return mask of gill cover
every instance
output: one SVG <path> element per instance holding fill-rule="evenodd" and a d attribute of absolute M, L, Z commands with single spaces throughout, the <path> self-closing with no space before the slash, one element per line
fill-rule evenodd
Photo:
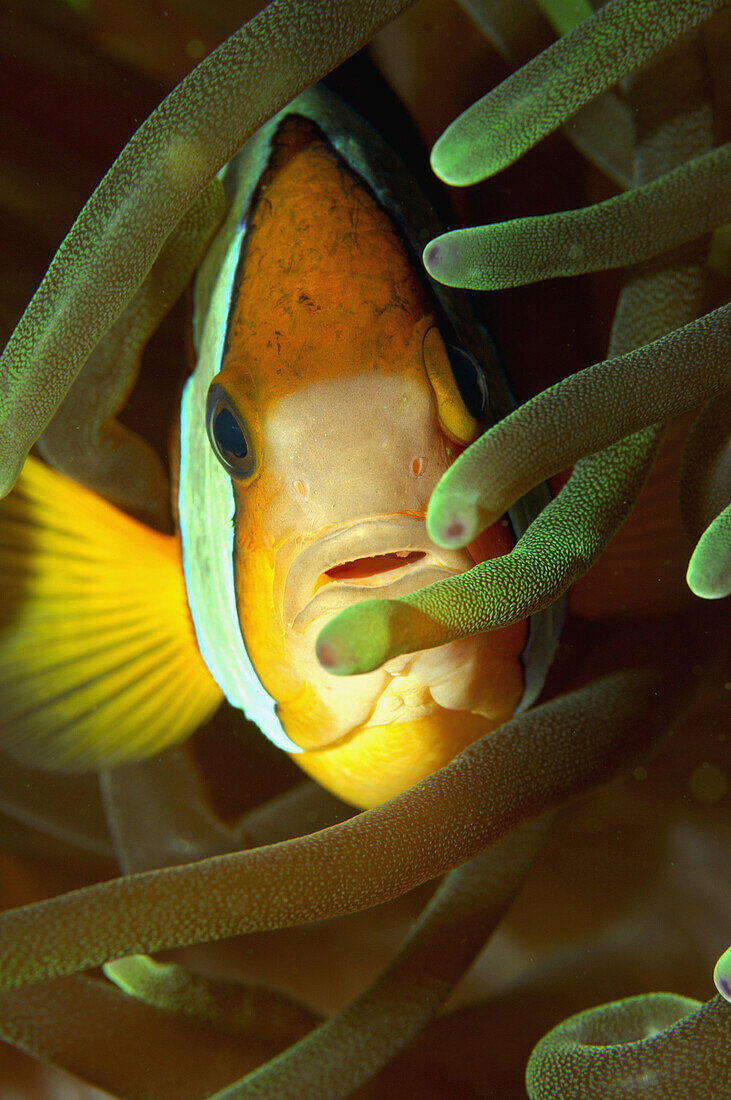
<path fill-rule="evenodd" d="M 393 152 L 363 120 L 334 95 L 319 85 L 306 91 L 256 133 L 221 173 L 230 206 L 227 216 L 197 275 L 193 323 L 198 362 L 184 389 L 181 413 L 181 463 L 179 489 L 179 517 L 186 587 L 199 647 L 209 670 L 230 703 L 245 712 L 277 746 L 291 753 L 303 751 L 286 735 L 276 713 L 276 702 L 263 688 L 248 656 L 239 625 L 234 584 L 234 499 L 230 476 L 247 478 L 247 445 L 227 417 L 226 394 L 208 393 L 213 379 L 221 370 L 235 278 L 245 236 L 250 205 L 271 157 L 273 137 L 287 116 L 294 115 L 313 121 L 348 168 L 364 182 L 378 203 L 387 211 L 418 258 L 427 242 L 443 231 L 430 204 Z M 425 341 L 424 362 L 434 393 L 438 416 L 445 435 L 464 447 L 514 407 L 490 341 L 474 317 L 463 293 L 435 284 L 424 271 L 441 315 L 441 340 Z M 562 620 L 562 602 L 530 619 L 529 640 L 522 655 L 526 686 L 518 709 L 523 709 L 537 698 L 554 652 Z M 536 487 L 513 506 L 508 516 L 515 536 L 519 538 L 549 498 L 546 486 Z"/>

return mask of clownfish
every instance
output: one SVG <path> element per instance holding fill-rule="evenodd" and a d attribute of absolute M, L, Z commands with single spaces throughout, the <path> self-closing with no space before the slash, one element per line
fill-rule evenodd
<path fill-rule="evenodd" d="M 259 130 L 222 172 L 228 211 L 195 277 L 193 326 L 197 361 L 182 396 L 176 536 L 162 535 L 31 456 L 13 493 L 0 504 L 0 568 L 5 596 L 0 614 L 0 749 L 29 766 L 78 771 L 106 767 L 148 757 L 187 738 L 226 698 L 315 779 L 354 806 L 376 805 L 432 772 L 536 699 L 555 646 L 560 617 L 554 609 L 509 627 L 400 657 L 365 675 L 336 678 L 318 663 L 315 642 L 327 620 L 354 601 L 402 595 L 508 551 L 545 502 L 544 488 L 534 490 L 466 550 L 444 550 L 427 538 L 425 519 L 430 493 L 452 460 L 512 405 L 491 344 L 461 294 L 430 282 L 419 259 L 424 245 L 441 230 L 430 206 L 392 151 L 338 98 L 318 86 L 306 92 Z"/>

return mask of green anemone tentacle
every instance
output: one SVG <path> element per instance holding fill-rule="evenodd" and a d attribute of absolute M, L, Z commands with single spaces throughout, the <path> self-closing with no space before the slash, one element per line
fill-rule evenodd
<path fill-rule="evenodd" d="M 208 56 L 168 96 L 133 136 L 77 218 L 0 358 L 0 434 L 4 443 L 0 460 L 0 496 L 11 490 L 27 453 L 48 424 L 86 359 L 143 281 L 165 239 L 198 193 L 262 123 L 304 89 L 362 46 L 413 0 L 380 0 L 335 4 L 327 0 L 312 0 L 306 6 L 295 0 L 275 0 Z"/>
<path fill-rule="evenodd" d="M 49 463 L 119 505 L 132 510 L 164 528 L 170 507 L 170 487 L 161 463 L 148 443 L 113 418 L 127 400 L 137 378 L 145 345 L 187 285 L 223 213 L 225 201 L 221 183 L 215 178 L 194 202 L 166 240 L 149 273 L 126 308 L 92 352 L 38 442 L 40 452 Z"/>
<path fill-rule="evenodd" d="M 500 517 L 511 504 L 534 485 L 619 438 L 696 406 L 715 391 L 720 392 L 731 383 L 731 305 L 726 305 L 676 331 L 631 352 L 580 371 L 539 394 L 493 427 L 464 452 L 443 476 L 432 495 L 427 516 L 428 535 L 441 546 L 464 546 Z M 599 424 L 585 412 L 591 408 L 604 410 Z"/>
<path fill-rule="evenodd" d="M 363 601 L 341 612 L 321 631 L 317 644 L 318 655 L 331 672 L 342 675 L 368 672 L 398 654 L 436 646 L 455 639 L 507 625 L 550 605 L 590 568 L 630 511 L 650 469 L 659 440 L 657 432 L 651 427 L 577 463 L 567 485 L 534 521 L 510 553 L 479 564 L 471 570 L 396 599 Z"/>
<path fill-rule="evenodd" d="M 609 1096 L 621 1096 L 627 1100 L 664 1100 L 669 1097 L 697 1100 L 722 1099 L 731 1087 L 731 1063 L 727 1057 L 731 1044 L 731 1007 L 718 996 L 704 1005 L 694 1000 L 669 993 L 653 993 L 620 1001 L 581 1012 L 560 1024 L 537 1044 L 527 1066 L 526 1085 L 531 1100 L 602 1100 Z"/>
<path fill-rule="evenodd" d="M 632 182 L 632 153 L 633 139 L 631 115 L 625 102 L 613 91 L 605 91 L 562 124 L 563 133 L 579 152 L 621 187 L 629 187 Z M 551 37 L 547 23 L 531 0 L 459 0 L 462 6 L 511 68 L 519 68 L 551 43 Z"/>
<path fill-rule="evenodd" d="M 690 559 L 687 574 L 687 582 L 693 594 L 706 599 L 719 599 L 731 595 L 731 503 L 711 523 L 700 538 Z"/>
<path fill-rule="evenodd" d="M 660 420 L 681 408 L 685 369 L 697 382 L 690 405 L 704 400 L 709 361 L 717 393 L 728 380 L 728 306 L 696 322 L 705 282 L 703 242 L 691 242 L 655 261 L 645 261 L 630 270 L 621 293 L 610 342 L 610 358 L 622 352 L 620 371 L 632 363 L 628 386 L 610 386 L 602 393 L 581 390 L 595 368 L 566 380 L 508 418 L 503 429 L 509 435 L 514 416 L 532 429 L 520 439 L 520 456 L 513 449 L 504 469 L 516 460 L 517 474 L 505 496 L 519 495 L 522 471 L 533 461 L 533 434 L 537 454 L 544 433 L 551 437 L 547 450 L 558 447 L 558 456 L 548 454 L 525 479 L 526 486 L 568 464 L 575 455 L 589 455 L 578 462 L 566 487 L 534 522 L 509 555 L 485 562 L 468 572 L 398 599 L 366 601 L 340 612 L 321 632 L 316 647 L 321 662 L 334 674 L 362 673 L 377 668 L 389 658 L 511 623 L 549 605 L 591 566 L 631 510 L 650 470 L 661 432 L 650 427 L 601 452 L 612 432 L 602 435 L 604 418 L 623 435 L 649 420 Z M 706 154 L 711 141 L 710 117 L 702 112 L 696 117 L 698 46 L 690 37 L 672 52 L 684 60 L 692 110 L 675 118 L 669 101 L 670 118 L 659 128 L 652 108 L 644 120 L 645 107 L 662 101 L 664 82 L 675 79 L 670 62 L 656 64 L 654 78 L 637 77 L 639 141 L 635 169 L 640 186 L 672 170 L 695 154 Z M 503 510 L 492 493 L 492 468 L 470 458 L 484 446 L 500 470 L 503 454 L 492 450 L 492 431 L 463 453 L 443 496 L 440 482 L 433 495 L 431 527 L 436 539 L 463 546 Z M 634 370 L 648 376 L 648 396 L 654 369 L 674 375 L 678 406 L 666 404 L 665 384 L 653 383 L 657 405 L 644 412 L 633 405 L 633 395 L 644 386 Z M 702 362 L 691 368 L 670 349 L 689 337 Z M 551 414 L 550 406 L 565 384 L 581 404 L 566 403 L 559 418 Z M 703 330 L 719 343 L 707 362 L 704 340 L 693 341 Z M 658 364 L 646 347 L 665 338 Z M 574 429 L 581 444 L 572 451 Z M 560 417 L 570 416 L 565 432 Z"/>
<path fill-rule="evenodd" d="M 702 23 L 723 6 L 727 0 L 612 0 L 590 20 L 582 23 L 476 103 L 452 123 L 433 146 L 431 161 L 433 170 L 444 182 L 461 186 L 475 183 L 505 168 L 600 93 L 663 50 L 673 41 Z"/>
<path fill-rule="evenodd" d="M 731 390 L 708 402 L 695 421 L 684 450 L 680 481 L 680 500 L 681 514 L 686 531 L 697 544 L 689 565 L 687 580 L 692 592 L 702 598 L 720 598 L 728 594 L 731 583 L 731 537 L 729 533 L 728 503 L 731 496 Z"/>
<path fill-rule="evenodd" d="M 720 993 L 727 1001 L 731 1002 L 731 945 L 721 956 L 718 960 L 714 969 L 714 981 Z"/>
<path fill-rule="evenodd" d="M 213 1100 L 267 1100 L 272 1097 L 311 1096 L 321 1100 L 340 1100 L 350 1095 L 397 1054 L 428 1024 L 502 919 L 542 845 L 552 814 L 517 829 L 513 834 L 446 877 L 417 920 L 396 956 L 375 981 L 357 998 L 290 1049 L 243 1080 L 219 1092 Z"/>
<path fill-rule="evenodd" d="M 104 964 L 104 974 L 124 993 L 154 1007 L 186 1016 L 212 1026 L 227 1034 L 240 1035 L 261 1041 L 291 1043 L 297 1041 L 319 1022 L 315 1014 L 283 994 L 272 990 L 192 973 L 176 963 L 157 961 L 146 955 L 134 955 Z"/>
<path fill-rule="evenodd" d="M 0 992 L 96 966 L 120 957 L 213 940 L 252 931 L 292 926 L 360 910 L 397 896 L 472 858 L 514 830 L 518 825 L 560 805 L 575 794 L 633 765 L 647 754 L 664 728 L 676 685 L 651 669 L 613 674 L 523 714 L 469 747 L 447 766 L 391 800 L 343 823 L 285 842 L 104 882 L 0 914 Z"/>
<path fill-rule="evenodd" d="M 633 764 L 666 722 L 667 686 L 617 677 L 572 694 L 505 726 L 415 789 L 387 806 L 303 840 L 122 880 L 10 913 L 0 919 L 0 967 L 9 981 L 35 981 L 131 951 L 204 940 L 255 927 L 273 927 L 373 904 L 465 859 L 533 815 Z M 154 1100 L 198 1100 L 275 1051 L 224 1035 L 173 1014 L 154 1009 L 93 978 L 71 976 L 0 997 L 0 1033 L 21 1046 L 119 1094 Z M 544 1039 L 531 1063 L 530 1086 L 541 1099 L 605 1096 L 616 1072 L 640 1076 L 635 1095 L 655 1100 L 647 1075 L 666 1081 L 685 1100 L 728 1093 L 729 1006 L 665 998 L 674 1002 L 676 1015 L 648 1018 L 652 1027 L 667 1021 L 671 1026 L 646 1040 L 615 1031 L 616 1015 L 601 1009 L 585 1014 L 568 1050 L 560 1034 L 554 1047 Z M 688 322 L 700 297 L 702 248 L 668 257 L 663 271 L 651 266 L 633 270 L 623 293 L 611 354 L 612 358 Z M 652 459 L 659 431 L 651 429 L 577 466 L 588 502 L 592 470 L 597 492 L 626 459 L 625 485 L 632 500 Z M 592 514 L 572 505 L 571 491 L 552 504 L 549 519 L 567 506 L 567 536 L 579 559 L 596 535 Z M 336 1063 L 336 1051 L 318 1048 L 307 1070 L 312 1076 Z M 441 959 L 435 956 L 415 976 L 435 984 Z M 284 1076 L 302 1054 L 296 1048 L 277 1065 Z M 458 954 L 463 926 L 458 923 L 451 948 Z M 324 1036 L 342 1039 L 342 1022 Z M 300 1096 L 300 1078 L 296 1076 L 290 1095 Z M 633 1019 L 649 1021 L 642 1004 Z M 645 131 L 662 134 L 665 120 Z M 621 507 L 619 483 L 611 506 Z M 114 1036 L 114 1059 L 109 1058 L 109 1034 Z M 703 440 L 707 421 L 701 421 L 697 439 Z M 373 1044 L 389 1044 L 383 1030 Z M 297 64 L 298 50 L 287 63 Z"/>
<path fill-rule="evenodd" d="M 726 144 L 680 166 L 656 180 L 587 208 L 513 220 L 486 226 L 455 230 L 434 239 L 424 250 L 424 263 L 431 276 L 448 285 L 477 290 L 494 290 L 557 277 L 563 277 L 634 264 L 704 235 L 731 218 L 731 144 Z"/>
<path fill-rule="evenodd" d="M 560 1025 L 539 1043 L 530 1059 L 526 1081 L 531 1100 L 576 1100 L 620 1094 L 629 1098 L 677 1096 L 694 1100 L 727 1094 L 731 1081 L 727 1052 L 731 1038 L 731 1014 L 718 998 L 704 1006 L 670 994 L 653 994 L 583 1012 Z M 647 127 L 637 149 L 640 173 L 652 173 L 655 166 L 683 155 L 683 139 L 694 138 L 696 148 L 711 139 L 710 114 L 704 112 L 697 79 L 699 50 L 691 39 L 680 48 L 680 58 L 689 63 L 686 75 L 691 93 L 686 110 L 678 113 L 664 134 L 653 111 L 676 78 L 672 55 L 656 66 L 656 73 L 640 75 L 635 83 L 641 126 Z M 704 283 L 702 245 L 663 257 L 662 267 L 640 265 L 624 288 L 617 319 L 622 320 L 623 306 L 645 306 L 643 314 L 624 313 L 627 330 L 648 328 L 648 305 L 657 315 L 649 318 L 649 328 L 670 321 L 677 325 L 681 316 L 698 308 Z M 653 75 L 659 82 L 649 97 Z"/>
<path fill-rule="evenodd" d="M 85 975 L 74 975 L 0 995 L 0 1037 L 37 1059 L 61 1068 L 113 1097 L 140 1100 L 204 1100 L 212 1093 L 281 1051 L 283 1043 L 224 1033 L 187 1017 L 156 1008 L 126 995 L 108 981 Z M 34 1086 L 32 1093 L 24 1092 L 25 1097 L 41 1095 Z M 7 1082 L 3 1081 L 3 1093 L 7 1096 Z"/>

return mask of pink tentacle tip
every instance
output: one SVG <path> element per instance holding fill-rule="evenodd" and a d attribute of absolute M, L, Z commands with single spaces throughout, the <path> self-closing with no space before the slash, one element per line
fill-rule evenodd
<path fill-rule="evenodd" d="M 437 242 L 433 242 L 426 246 L 423 255 L 423 259 L 426 266 L 438 264 L 440 256 L 440 248 Z"/>
<path fill-rule="evenodd" d="M 332 644 L 326 642 L 316 645 L 316 651 L 317 658 L 322 667 L 328 669 L 332 669 L 338 666 L 339 662 L 337 650 Z"/>
<path fill-rule="evenodd" d="M 446 529 L 445 534 L 445 538 L 451 542 L 461 539 L 464 535 L 465 531 L 465 527 L 463 522 L 458 520 L 453 520 Z"/>

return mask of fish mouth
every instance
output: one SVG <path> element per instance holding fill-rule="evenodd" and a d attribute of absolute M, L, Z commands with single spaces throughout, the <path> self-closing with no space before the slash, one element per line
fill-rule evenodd
<path fill-rule="evenodd" d="M 343 581 L 350 583 L 366 583 L 386 573 L 391 573 L 397 569 L 402 569 L 426 557 L 425 551 L 414 551 L 400 550 L 392 553 L 371 555 L 346 562 L 326 570 L 324 576 L 332 580 Z"/>
<path fill-rule="evenodd" d="M 294 556 L 284 577 L 282 610 L 285 626 L 301 634 L 312 621 L 326 614 L 332 614 L 360 600 L 368 598 L 392 598 L 406 594 L 433 582 L 464 571 L 474 563 L 467 551 L 440 548 L 427 537 L 424 516 L 394 514 L 364 518 L 325 530 Z"/>

